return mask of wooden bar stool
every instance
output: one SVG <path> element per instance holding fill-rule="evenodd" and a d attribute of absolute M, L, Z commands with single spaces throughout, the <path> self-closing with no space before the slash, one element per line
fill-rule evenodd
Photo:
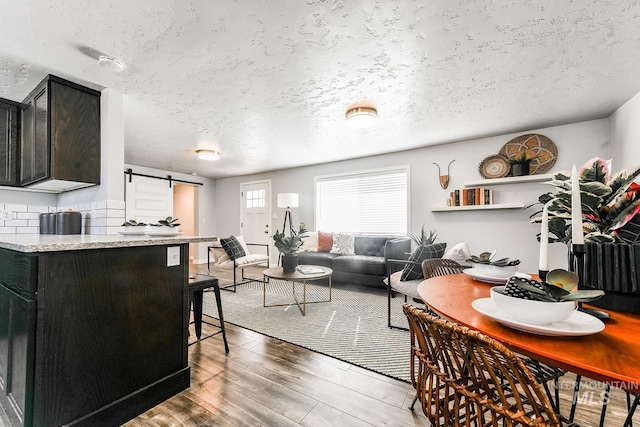
<path fill-rule="evenodd" d="M 223 315 L 220 291 L 219 285 L 217 277 L 202 275 L 189 276 L 189 296 L 193 306 L 194 318 L 193 324 L 195 325 L 196 336 L 197 340 L 188 344 L 191 345 L 221 333 L 223 338 L 226 353 L 229 353 L 229 349 L 226 334 Z M 203 305 L 203 290 L 213 288 L 216 300 L 219 317 L 219 325 L 202 320 L 203 315 L 202 311 Z M 217 327 L 221 330 L 202 337 L 202 324 L 204 323 L 211 326 Z"/>

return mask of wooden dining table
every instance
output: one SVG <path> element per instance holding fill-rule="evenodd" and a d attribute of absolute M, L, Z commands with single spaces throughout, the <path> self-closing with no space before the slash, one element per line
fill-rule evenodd
<path fill-rule="evenodd" d="M 544 336 L 518 330 L 505 326 L 475 310 L 472 306 L 472 302 L 477 299 L 490 297 L 490 288 L 494 285 L 478 281 L 466 274 L 456 274 L 431 278 L 423 281 L 418 287 L 418 292 L 423 301 L 436 312 L 445 318 L 483 333 L 503 343 L 512 350 L 553 366 L 636 393 L 640 392 L 640 315 L 600 309 L 610 314 L 610 319 L 604 321 L 606 327 L 602 331 L 591 335 L 579 336 Z"/>

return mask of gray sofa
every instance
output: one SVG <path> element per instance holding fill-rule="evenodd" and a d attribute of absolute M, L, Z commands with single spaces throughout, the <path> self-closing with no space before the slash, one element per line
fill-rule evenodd
<path fill-rule="evenodd" d="M 387 277 L 387 269 L 385 258 L 392 259 L 407 259 L 411 250 L 411 241 L 408 237 L 360 236 L 354 236 L 354 249 L 355 255 L 348 255 L 325 252 L 298 252 L 298 265 L 319 265 L 328 267 L 333 270 L 332 279 L 334 283 L 366 285 L 382 288 L 386 288 L 386 284 L 382 281 Z M 385 244 L 391 240 L 398 243 L 391 246 L 393 253 L 385 253 Z"/>

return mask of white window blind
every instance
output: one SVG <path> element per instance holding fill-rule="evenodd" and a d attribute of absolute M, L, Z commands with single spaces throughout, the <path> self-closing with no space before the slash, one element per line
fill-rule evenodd
<path fill-rule="evenodd" d="M 408 203 L 408 166 L 399 168 L 379 170 L 335 176 L 320 177 L 316 178 L 316 229 L 324 231 L 335 232 L 398 235 L 407 233 Z"/>

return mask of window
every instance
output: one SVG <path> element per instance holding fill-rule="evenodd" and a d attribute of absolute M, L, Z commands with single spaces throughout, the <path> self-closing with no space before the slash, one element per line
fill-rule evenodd
<path fill-rule="evenodd" d="M 326 231 L 370 234 L 403 235 L 407 233 L 408 203 L 408 186 L 409 166 L 405 166 L 396 168 L 376 170 L 350 174 L 316 177 L 316 229 Z"/>
<path fill-rule="evenodd" d="M 250 208 L 265 207 L 265 190 L 261 189 L 259 190 L 251 190 L 247 191 L 246 204 L 246 208 Z"/>

